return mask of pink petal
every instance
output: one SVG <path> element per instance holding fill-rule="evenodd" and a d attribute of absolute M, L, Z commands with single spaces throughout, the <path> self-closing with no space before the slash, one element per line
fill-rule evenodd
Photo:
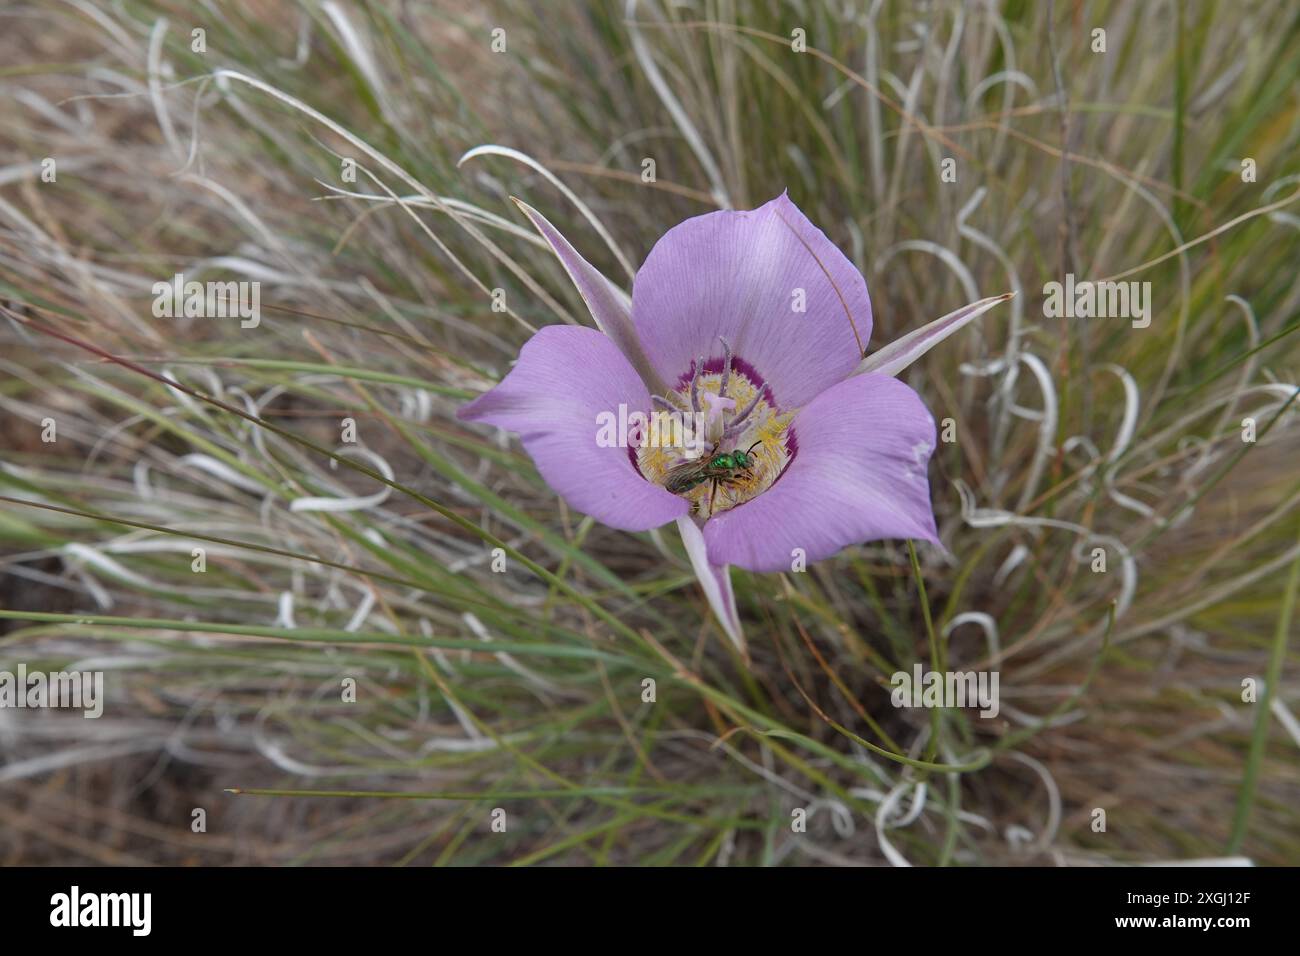
<path fill-rule="evenodd" d="M 600 413 L 608 412 L 618 417 L 620 404 L 625 404 L 628 414 L 650 410 L 650 393 L 627 360 L 610 339 L 597 330 L 570 326 L 547 326 L 525 343 L 516 365 L 499 385 L 458 410 L 462 420 L 488 423 L 519 434 L 543 478 L 575 510 L 589 515 L 609 526 L 630 532 L 656 528 L 688 512 L 690 503 L 643 479 L 632 463 L 627 447 L 601 447 L 597 442 Z"/>
<path fill-rule="evenodd" d="M 895 376 L 908 367 L 930 349 L 996 305 L 1013 297 L 1015 293 L 1009 293 L 998 296 L 982 299 L 952 312 L 895 340 L 863 360 L 854 374 L 874 373 Z"/>
<path fill-rule="evenodd" d="M 728 638 L 747 661 L 748 650 L 740 623 L 730 580 L 729 567 L 713 565 L 708 561 L 704 537 L 692 518 L 688 515 L 677 518 L 677 524 L 688 556 L 710 606 Z"/>
<path fill-rule="evenodd" d="M 797 548 L 809 563 L 829 557 L 846 547 L 864 541 L 893 538 L 937 540 L 926 468 L 936 440 L 935 423 L 918 395 L 908 385 L 884 375 L 855 376 L 826 390 L 798 413 L 791 424 L 797 441 L 796 455 L 776 484 L 752 500 L 707 521 L 703 532 L 711 564 L 733 564 L 758 572 L 792 571 Z"/>
<path fill-rule="evenodd" d="M 840 251 L 784 194 L 753 211 L 718 211 L 689 219 L 669 230 L 654 246 L 634 281 L 632 315 L 638 337 L 658 374 L 671 384 L 681 380 L 697 356 L 721 357 L 720 335 L 727 339 L 735 352 L 767 382 L 779 407 L 796 408 L 853 372 L 871 335 L 871 307 L 864 278 Z M 806 312 L 794 311 L 798 289 L 805 299 Z"/>
<path fill-rule="evenodd" d="M 516 198 L 515 203 L 528 217 L 541 236 L 548 242 L 588 307 L 598 328 L 614 342 L 653 393 L 664 394 L 667 389 L 646 358 L 632 323 L 625 294 L 611 283 L 603 274 L 582 257 L 557 229 L 537 211 Z"/>

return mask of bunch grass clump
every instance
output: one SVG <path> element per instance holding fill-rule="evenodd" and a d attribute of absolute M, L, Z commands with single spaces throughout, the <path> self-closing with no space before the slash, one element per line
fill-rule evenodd
<path fill-rule="evenodd" d="M 1300 549 L 1300 470 L 1296 469 L 1300 19 L 1293 5 L 769 2 L 486 4 L 135 2 L 15 8 L 0 15 L 0 337 L 0 668 L 103 669 L 110 695 L 102 718 L 0 711 L 0 859 L 27 862 L 514 864 L 1105 864 L 1204 859 L 1300 862 L 1300 746 L 1293 638 Z M 553 322 L 590 323 L 583 303 L 509 196 L 525 198 L 625 287 L 657 236 L 689 215 L 756 205 L 785 189 L 869 279 L 877 346 L 983 295 L 1016 294 L 906 372 L 945 432 L 930 473 L 943 550 L 897 542 L 862 545 L 798 574 L 733 576 L 752 658 L 744 662 L 713 621 L 681 546 L 667 535 L 618 533 L 564 508 L 514 440 L 457 421 L 456 408 L 499 381 L 531 332 Z M 1001 714 L 894 708 L 890 677 L 919 663 L 928 669 L 1000 672 Z M 1042 288 L 1065 278 L 1150 282 L 1151 324 L 1045 315 Z M 155 317 L 152 288 L 177 276 L 260 284 L 261 320 Z"/>

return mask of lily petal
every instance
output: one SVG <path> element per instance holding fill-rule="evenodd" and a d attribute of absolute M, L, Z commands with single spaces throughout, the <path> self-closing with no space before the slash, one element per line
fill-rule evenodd
<path fill-rule="evenodd" d="M 600 445 L 597 440 L 601 414 L 618 415 L 620 403 L 630 412 L 645 412 L 652 406 L 649 392 L 630 364 L 609 338 L 595 329 L 563 325 L 545 326 L 524 345 L 516 365 L 500 384 L 461 408 L 457 414 L 462 420 L 484 422 L 517 433 L 544 479 L 572 508 L 616 529 L 640 532 L 661 526 L 688 512 L 690 503 L 645 480 L 634 467 L 626 447 Z"/>
<path fill-rule="evenodd" d="M 1013 297 L 1016 293 L 1007 293 L 1002 295 L 983 299 L 963 307 L 895 340 L 863 360 L 852 374 L 863 374 L 872 373 L 895 376 L 908 367 L 935 345 L 956 332 L 994 306 Z"/>
<path fill-rule="evenodd" d="M 717 211 L 686 220 L 665 233 L 652 249 L 634 281 L 632 315 L 637 334 L 657 373 L 670 383 L 680 382 L 698 356 L 722 357 L 719 336 L 728 340 L 736 356 L 763 377 L 779 407 L 796 408 L 854 371 L 871 332 L 871 307 L 865 279 L 843 254 L 784 194 L 753 211 Z"/>
<path fill-rule="evenodd" d="M 687 554 L 711 608 L 727 636 L 745 660 L 749 660 L 747 646 L 740 623 L 731 584 L 729 567 L 710 564 L 707 557 L 705 539 L 700 529 L 688 514 L 677 518 L 677 523 Z"/>
<path fill-rule="evenodd" d="M 824 559 L 858 542 L 894 538 L 908 538 L 937 541 L 926 468 L 936 440 L 935 422 L 917 394 L 906 384 L 882 374 L 854 376 L 829 388 L 801 410 L 791 423 L 799 446 L 794 458 L 772 487 L 746 503 L 711 518 L 702 529 L 710 564 L 733 564 L 757 572 L 791 571 L 799 548 L 807 563 Z"/>
<path fill-rule="evenodd" d="M 539 212 L 524 202 L 511 197 L 551 247 L 590 311 L 598 329 L 608 336 L 628 360 L 651 392 L 655 394 L 666 394 L 667 388 L 646 357 L 631 320 L 627 296 L 578 253 L 557 229 Z"/>

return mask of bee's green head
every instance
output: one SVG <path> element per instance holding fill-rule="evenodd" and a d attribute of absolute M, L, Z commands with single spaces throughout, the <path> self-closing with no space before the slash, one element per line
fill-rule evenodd
<path fill-rule="evenodd" d="M 761 445 L 763 442 L 757 442 L 745 451 L 736 450 L 732 452 L 731 457 L 734 468 L 744 469 L 753 467 L 757 461 L 752 455 L 753 450 Z"/>

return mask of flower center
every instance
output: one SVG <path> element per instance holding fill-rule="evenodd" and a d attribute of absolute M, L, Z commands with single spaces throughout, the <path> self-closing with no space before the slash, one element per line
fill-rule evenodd
<path fill-rule="evenodd" d="M 702 520 L 747 502 L 773 485 L 797 450 L 790 423 L 794 412 L 781 413 L 772 400 L 771 391 L 746 363 L 734 360 L 729 346 L 723 339 L 724 357 L 706 362 L 701 356 L 681 379 L 677 388 L 666 396 L 654 396 L 657 413 L 681 417 L 684 442 L 676 446 L 646 441 L 632 452 L 641 474 L 647 479 L 692 502 L 692 513 Z"/>

